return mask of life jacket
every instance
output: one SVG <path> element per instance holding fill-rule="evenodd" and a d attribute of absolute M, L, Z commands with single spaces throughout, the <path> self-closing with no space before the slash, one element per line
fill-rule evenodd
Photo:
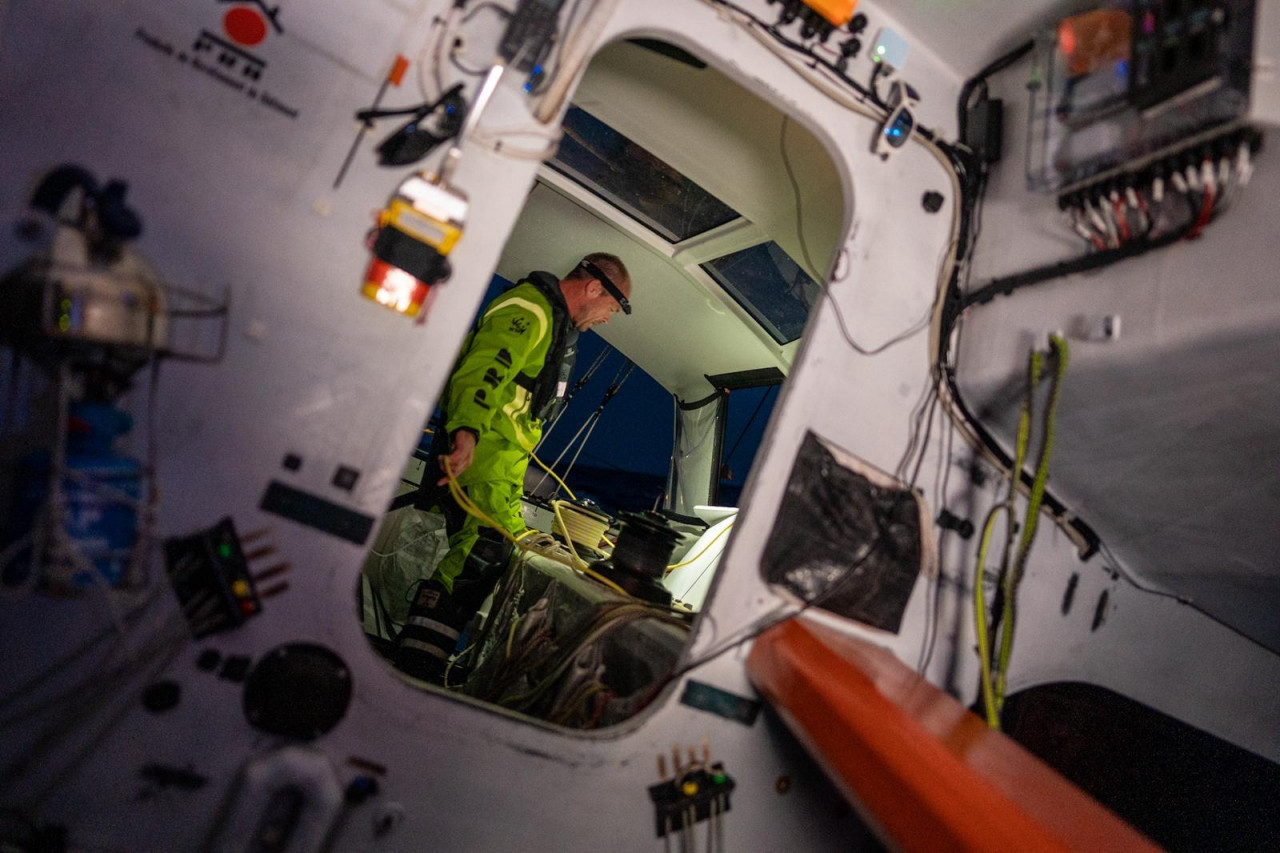
<path fill-rule="evenodd" d="M 541 369 L 535 376 L 521 372 L 513 379 L 515 383 L 529 392 L 531 396 L 530 413 L 537 419 L 545 422 L 554 417 L 562 407 L 576 361 L 578 349 L 578 330 L 573 326 L 559 283 L 559 277 L 544 271 L 534 271 L 518 284 L 531 283 L 546 299 L 552 309 L 552 340 Z"/>

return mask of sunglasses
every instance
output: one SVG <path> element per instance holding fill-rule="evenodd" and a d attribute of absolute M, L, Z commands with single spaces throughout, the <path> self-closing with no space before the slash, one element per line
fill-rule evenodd
<path fill-rule="evenodd" d="M 607 292 L 617 301 L 622 311 L 627 315 L 631 315 L 631 307 L 629 302 L 622 292 L 598 266 L 584 259 L 580 264 L 581 268 L 599 281 Z"/>

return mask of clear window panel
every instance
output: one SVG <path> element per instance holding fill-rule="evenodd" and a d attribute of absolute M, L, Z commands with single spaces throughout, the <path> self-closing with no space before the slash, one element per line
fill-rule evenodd
<path fill-rule="evenodd" d="M 719 258 L 701 266 L 781 344 L 790 343 L 801 336 L 811 308 L 819 298 L 820 286 L 774 242 L 768 242 Z"/>
<path fill-rule="evenodd" d="M 739 218 L 739 214 L 663 161 L 598 119 L 578 107 L 570 107 L 563 124 L 563 139 L 550 165 L 671 242 L 677 243 Z"/>

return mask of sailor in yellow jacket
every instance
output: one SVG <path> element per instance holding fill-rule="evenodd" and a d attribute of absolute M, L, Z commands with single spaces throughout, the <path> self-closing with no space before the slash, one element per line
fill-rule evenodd
<path fill-rule="evenodd" d="M 577 333 L 608 322 L 619 310 L 630 314 L 630 280 L 624 264 L 612 254 L 589 254 L 562 280 L 547 272 L 534 272 L 489 304 L 466 340 L 441 399 L 449 450 L 440 457 L 440 468 L 447 466 L 469 497 L 483 512 L 516 537 L 525 530 L 521 502 L 524 477 L 531 453 L 541 438 L 543 424 L 562 402 L 574 364 Z M 403 670 L 426 680 L 438 680 L 463 628 L 496 583 L 500 573 L 485 569 L 502 563 L 507 550 L 500 535 L 469 514 L 449 526 L 449 550 L 431 579 L 420 585 L 407 622 L 398 639 L 395 662 Z M 447 476 L 441 474 L 436 485 L 447 485 Z"/>

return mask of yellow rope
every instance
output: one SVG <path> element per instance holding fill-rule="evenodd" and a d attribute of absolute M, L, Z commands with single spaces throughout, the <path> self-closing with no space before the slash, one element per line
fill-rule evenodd
<path fill-rule="evenodd" d="M 535 463 L 550 475 L 555 481 L 566 493 L 571 501 L 577 500 L 576 496 L 563 480 L 548 466 L 539 459 L 535 454 L 531 454 L 531 457 Z"/>
<path fill-rule="evenodd" d="M 996 706 L 1002 710 L 1005 695 L 1007 674 L 1013 646 L 1016 615 L 1015 598 L 1028 555 L 1036 534 L 1040 509 L 1049 474 L 1049 463 L 1055 441 L 1055 416 L 1060 394 L 1061 383 L 1069 361 L 1068 348 L 1065 339 L 1057 335 L 1050 335 L 1050 349 L 1057 360 L 1049 397 L 1044 414 L 1044 430 L 1036 471 L 1028 497 L 1027 514 L 1021 533 L 1017 554 L 1006 576 L 1006 593 L 1000 652 L 996 672 Z M 1039 381 L 1044 357 L 1038 352 L 1033 352 L 1031 361 L 1027 405 L 1027 415 L 1029 420 L 1031 398 Z"/>
<path fill-rule="evenodd" d="M 1048 477 L 1048 468 L 1054 442 L 1054 422 L 1061 384 L 1068 363 L 1068 349 L 1064 339 L 1055 335 L 1050 337 L 1050 347 L 1056 362 L 1049 398 L 1044 415 L 1044 433 L 1016 553 L 1011 563 L 1015 533 L 1018 529 L 1015 503 L 1017 488 L 1029 450 L 1034 393 L 1040 381 L 1045 363 L 1043 353 L 1033 350 L 1029 359 L 1027 393 L 1022 406 L 1016 438 L 1014 463 L 1010 469 L 1010 488 L 1007 500 L 991 510 L 985 523 L 979 547 L 974 583 L 975 626 L 977 631 L 982 677 L 982 695 L 988 725 L 997 729 L 1007 688 L 1007 677 L 1014 641 L 1017 593 L 1030 549 L 1034 540 L 1041 505 Z M 1003 601 L 997 633 L 998 647 L 993 658 L 990 643 L 982 575 L 996 517 L 1002 509 L 1006 514 L 1005 544 L 1000 566 L 1000 584 Z"/>
<path fill-rule="evenodd" d="M 590 576 L 616 592 L 629 598 L 634 598 L 617 584 L 591 569 L 574 553 L 575 565 L 551 554 L 544 553 L 527 545 L 521 541 L 527 533 L 518 538 L 511 534 L 508 530 L 485 513 L 464 492 L 453 474 L 448 457 L 442 457 L 442 464 L 448 480 L 448 487 L 454 499 L 464 511 L 496 530 L 505 538 L 519 549 L 546 557 Z"/>
<path fill-rule="evenodd" d="M 697 555 L 687 560 L 667 566 L 667 572 L 686 566 L 698 560 L 723 536 L 732 528 L 734 522 L 729 522 Z"/>
<path fill-rule="evenodd" d="M 987 553 L 998 512 L 1007 511 L 1007 504 L 1000 504 L 991 509 L 984 525 L 977 557 L 977 565 L 974 578 L 974 600 L 975 622 L 981 669 L 981 680 L 982 694 L 987 724 L 993 729 L 999 729 L 999 720 L 991 677 L 991 665 L 984 585 L 984 570 Z"/>

